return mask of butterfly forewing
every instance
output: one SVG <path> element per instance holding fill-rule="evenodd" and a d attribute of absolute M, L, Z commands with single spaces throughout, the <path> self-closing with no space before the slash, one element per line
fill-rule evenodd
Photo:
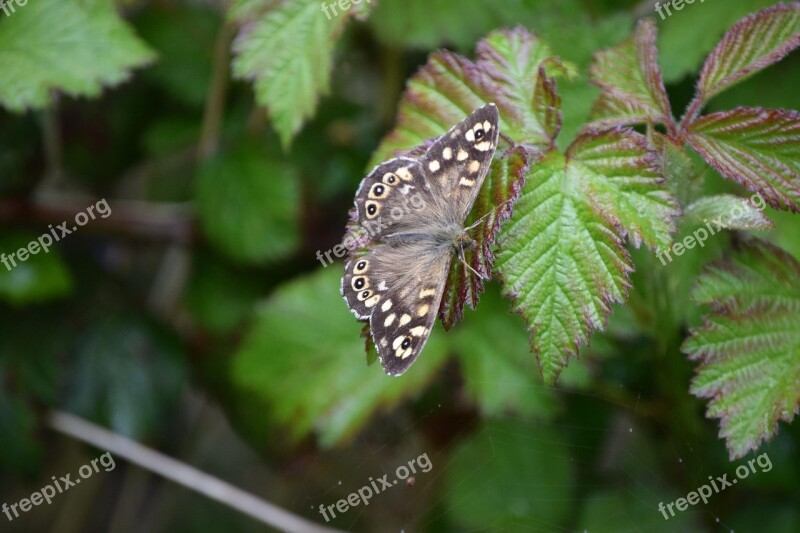
<path fill-rule="evenodd" d="M 421 161 L 433 195 L 447 200 L 455 209 L 461 224 L 470 211 L 491 164 L 497 145 L 499 130 L 499 115 L 496 105 L 487 105 L 477 110 L 463 121 L 452 128 L 432 144 Z"/>
<path fill-rule="evenodd" d="M 369 321 L 372 337 L 385 371 L 391 375 L 400 375 L 408 369 L 422 350 L 434 325 L 457 244 L 462 236 L 464 220 L 469 212 L 487 173 L 496 148 L 499 128 L 497 107 L 492 104 L 480 108 L 435 141 L 421 158 L 396 158 L 379 165 L 362 181 L 355 199 L 355 214 L 344 243 L 352 252 L 346 264 L 341 290 L 348 305 L 357 318 Z M 348 246 L 347 237 L 354 239 L 359 235 L 358 246 Z"/>
<path fill-rule="evenodd" d="M 377 166 L 363 179 L 357 191 L 354 203 L 355 216 L 348 229 L 344 244 L 349 250 L 364 248 L 371 243 L 380 241 L 387 233 L 396 232 L 399 227 L 409 224 L 409 215 L 422 209 L 430 195 L 430 189 L 425 179 L 424 171 L 419 161 L 411 158 L 400 157 L 392 159 Z"/>

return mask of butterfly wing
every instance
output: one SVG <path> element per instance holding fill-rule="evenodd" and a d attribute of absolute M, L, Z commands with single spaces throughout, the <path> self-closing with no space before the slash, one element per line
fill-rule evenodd
<path fill-rule="evenodd" d="M 497 107 L 493 104 L 487 104 L 474 112 L 435 141 L 429 148 L 420 162 L 425 172 L 433 196 L 447 202 L 452 208 L 453 216 L 458 219 L 452 222 L 462 224 L 472 207 L 483 182 L 489 170 L 497 145 L 499 133 L 499 115 Z"/>
<path fill-rule="evenodd" d="M 433 254 L 430 244 L 424 240 L 412 241 L 400 246 L 381 244 L 374 246 L 370 251 L 347 262 L 342 283 L 342 292 L 352 311 L 361 319 L 369 318 L 371 334 L 383 367 L 388 375 L 400 375 L 408 369 L 422 350 L 434 325 L 452 255 L 448 250 Z"/>
<path fill-rule="evenodd" d="M 430 196 L 430 188 L 427 182 L 423 168 L 418 160 L 405 157 L 395 158 L 376 166 L 362 181 L 356 193 L 351 219 L 343 244 L 350 251 L 365 247 L 371 243 L 380 241 L 383 237 L 411 223 L 408 219 L 425 206 Z"/>

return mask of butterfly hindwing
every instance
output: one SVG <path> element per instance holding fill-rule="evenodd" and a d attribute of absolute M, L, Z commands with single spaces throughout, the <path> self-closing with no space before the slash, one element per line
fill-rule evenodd
<path fill-rule="evenodd" d="M 454 208 L 460 218 L 458 222 L 463 222 L 470 210 L 489 170 L 497 145 L 499 133 L 499 114 L 495 104 L 489 104 L 478 109 L 434 142 L 421 160 L 433 195 L 446 199 Z"/>
<path fill-rule="evenodd" d="M 374 294 L 361 299 L 367 304 L 363 309 L 370 313 L 370 331 L 384 370 L 390 375 L 400 375 L 408 369 L 422 350 L 434 325 L 452 255 L 448 253 L 432 254 L 424 242 L 412 242 L 403 247 L 381 244 L 346 266 L 346 280 L 351 271 L 356 277 L 360 267 L 367 267 L 366 279 L 375 289 Z M 369 298 L 375 298 L 374 305 Z"/>

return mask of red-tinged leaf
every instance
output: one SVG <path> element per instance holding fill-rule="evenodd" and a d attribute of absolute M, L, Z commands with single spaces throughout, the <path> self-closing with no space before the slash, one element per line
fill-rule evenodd
<path fill-rule="evenodd" d="M 690 124 L 688 142 L 701 156 L 723 176 L 742 185 L 751 191 L 760 193 L 772 207 L 800 211 L 800 112 L 787 110 L 771 110 L 759 108 L 738 108 L 731 111 L 721 112 L 704 116 Z"/>
<path fill-rule="evenodd" d="M 728 261 L 716 264 L 699 278 L 692 296 L 697 302 L 710 305 L 712 310 L 705 318 L 703 326 L 692 331 L 681 349 L 693 360 L 700 363 L 689 391 L 697 397 L 709 399 L 707 417 L 720 418 L 720 437 L 725 438 L 731 461 L 759 448 L 761 443 L 776 434 L 779 420 L 790 423 L 800 408 L 800 280 L 800 264 L 788 253 L 762 241 L 751 240 Z"/>
<path fill-rule="evenodd" d="M 697 88 L 697 92 L 683 120 L 684 125 L 694 119 L 702 107 L 710 98 L 759 71 L 780 60 L 800 44 L 800 3 L 794 2 L 787 4 L 780 4 L 761 10 L 742 19 L 729 30 L 709 56 L 703 66 Z"/>
<path fill-rule="evenodd" d="M 557 137 L 562 125 L 561 97 L 557 91 L 555 79 L 546 75 L 544 66 L 540 66 L 536 86 L 534 90 L 533 103 L 533 107 L 537 120 L 542 126 L 546 135 L 553 141 Z"/>
<path fill-rule="evenodd" d="M 671 126 L 674 122 L 663 82 L 661 70 L 657 60 L 656 38 L 657 34 L 655 23 L 648 18 L 639 22 L 635 34 L 616 47 L 595 54 L 595 59 L 590 69 L 591 80 L 603 90 L 593 108 L 592 117 L 594 127 L 604 127 L 642 123 L 657 122 Z"/>
<path fill-rule="evenodd" d="M 397 153 L 421 145 L 428 139 L 439 136 L 475 109 L 489 102 L 495 102 L 500 112 L 501 130 L 516 143 L 549 146 L 557 130 L 555 116 L 557 109 L 545 109 L 560 105 L 560 99 L 555 93 L 555 85 L 551 82 L 544 83 L 537 98 L 535 94 L 541 67 L 551 74 L 567 74 L 571 72 L 570 67 L 561 63 L 537 37 L 521 28 L 493 32 L 477 45 L 477 58 L 474 63 L 459 55 L 445 51 L 432 54 L 427 63 L 409 82 L 399 109 L 397 126 L 384 140 L 374 155 L 370 165 L 376 165 Z"/>
<path fill-rule="evenodd" d="M 476 271 L 486 278 L 490 278 L 495 257 L 493 250 L 497 233 L 500 229 L 502 223 L 511 216 L 513 205 L 521 192 L 526 174 L 533 160 L 541 156 L 521 146 L 505 148 L 505 152 L 501 154 L 502 144 L 464 226 L 468 227 L 480 220 L 470 234 L 477 244 L 476 248 L 465 252 L 465 261 Z M 472 273 L 458 260 L 453 261 L 439 311 L 439 316 L 446 330 L 462 318 L 465 302 L 474 309 L 484 288 L 484 280 Z"/>

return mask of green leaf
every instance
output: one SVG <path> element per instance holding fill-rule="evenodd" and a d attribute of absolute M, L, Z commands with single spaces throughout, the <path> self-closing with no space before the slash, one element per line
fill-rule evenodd
<path fill-rule="evenodd" d="M 492 285 L 483 297 L 480 309 L 468 314 L 463 326 L 448 334 L 452 338 L 453 346 L 462 369 L 467 394 L 476 402 L 484 416 L 498 416 L 512 413 L 542 419 L 551 419 L 556 411 L 556 400 L 553 390 L 539 383 L 535 376 L 535 361 L 530 357 L 529 340 L 524 327 L 519 318 L 509 316 L 508 302 L 502 298 L 498 289 Z M 497 350 L 497 339 L 502 339 L 502 349 Z"/>
<path fill-rule="evenodd" d="M 246 143 L 208 163 L 200 169 L 197 184 L 197 192 L 200 220 L 207 235 L 219 248 L 237 260 L 249 262 L 275 261 L 285 257 L 297 247 L 300 237 L 298 223 L 300 197 L 299 180 L 291 168 L 284 164 L 268 159 L 259 147 Z"/>
<path fill-rule="evenodd" d="M 649 19 L 643 19 L 637 26 L 635 34 L 616 47 L 597 53 L 590 69 L 591 80 L 604 91 L 592 109 L 592 119 L 597 127 L 656 122 L 672 125 L 673 120 L 658 61 L 656 43 L 656 25 Z"/>
<path fill-rule="evenodd" d="M 503 222 L 511 216 L 513 205 L 521 191 L 526 173 L 534 156 L 528 153 L 521 147 L 515 147 L 495 157 L 488 174 L 465 223 L 465 228 L 477 224 L 471 235 L 478 246 L 464 252 L 465 261 L 476 271 L 488 279 L 491 275 L 495 256 L 493 250 L 497 234 Z M 483 280 L 465 268 L 461 261 L 453 261 L 438 313 L 446 330 L 462 318 L 465 302 L 475 309 L 483 288 Z"/>
<path fill-rule="evenodd" d="M 386 376 L 379 365 L 366 366 L 364 359 L 364 341 L 359 335 L 360 325 L 349 312 L 339 293 L 341 269 L 329 268 L 283 286 L 260 307 L 253 326 L 235 357 L 230 375 L 240 394 L 249 400 L 242 408 L 261 424 L 268 424 L 273 436 L 277 430 L 290 441 L 296 441 L 314 432 L 322 446 L 331 446 L 351 437 L 378 409 L 391 409 L 407 398 L 418 394 L 435 375 L 438 368 L 444 363 L 446 350 L 436 329 L 418 362 L 400 379 Z"/>
<path fill-rule="evenodd" d="M 50 105 L 53 89 L 74 96 L 97 96 L 104 86 L 114 86 L 127 79 L 131 69 L 147 64 L 156 57 L 151 49 L 135 35 L 128 25 L 118 17 L 114 3 L 108 0 L 36 0 L 17 7 L 9 16 L 4 14 L 0 26 L 0 104 L 15 112 L 21 112 L 28 108 L 44 108 Z"/>
<path fill-rule="evenodd" d="M 573 483 L 573 473 L 564 437 L 547 427 L 521 424 L 517 421 L 496 421 L 488 424 L 476 435 L 460 445 L 455 451 L 446 471 L 446 512 L 457 526 L 456 530 L 481 531 L 527 532 L 541 530 L 544 525 L 551 529 L 568 519 Z"/>
<path fill-rule="evenodd" d="M 688 142 L 700 155 L 724 177 L 742 185 L 751 191 L 760 193 L 772 207 L 800 211 L 800 112 L 789 110 L 773 110 L 758 108 L 739 108 L 729 111 L 715 113 L 701 117 L 690 124 Z"/>
<path fill-rule="evenodd" d="M 643 241 L 651 247 L 668 242 L 676 204 L 663 188 L 654 166 L 655 158 L 643 137 L 628 130 L 616 129 L 603 132 L 590 132 L 578 138 L 565 156 L 553 151 L 531 168 L 511 219 L 503 226 L 498 239 L 499 247 L 497 269 L 503 281 L 504 293 L 512 298 L 532 333 L 532 348 L 537 355 L 545 382 L 554 383 L 561 369 L 587 340 L 593 330 L 603 328 L 614 302 L 620 303 L 625 300 L 632 267 L 628 253 L 623 246 L 623 236 L 627 235 L 637 245 Z"/>
<path fill-rule="evenodd" d="M 671 241 L 670 234 L 675 231 L 674 219 L 678 212 L 679 207 L 673 196 L 667 191 L 665 181 L 661 176 L 656 155 L 649 147 L 645 137 L 627 129 L 616 128 L 608 130 L 589 131 L 577 138 L 567 151 L 567 157 L 579 162 L 585 171 L 593 173 L 591 189 L 592 193 L 603 197 L 607 212 L 621 228 L 621 235 L 629 238 L 636 248 L 643 242 L 652 249 L 666 245 Z"/>
<path fill-rule="evenodd" d="M 257 103 L 268 108 L 269 114 L 285 148 L 289 146 L 292 139 L 315 110 L 320 96 L 328 92 L 335 40 L 352 16 L 366 14 L 371 7 L 372 3 L 362 2 L 343 12 L 338 9 L 338 3 L 321 3 L 316 0 L 282 0 L 278 2 L 262 0 L 261 9 L 246 0 L 239 0 L 232 8 L 231 16 L 246 16 L 233 48 L 235 55 L 233 70 L 236 77 L 254 81 Z M 325 6 L 336 13 L 323 11 Z"/>
<path fill-rule="evenodd" d="M 540 66 L 556 73 L 571 72 L 571 68 L 560 63 L 552 56 L 548 47 L 532 34 L 521 28 L 493 32 L 477 45 L 477 57 L 474 63 L 459 55 L 449 52 L 438 52 L 431 55 L 426 65 L 409 81 L 399 108 L 397 126 L 384 140 L 374 155 L 371 163 L 378 164 L 398 151 L 407 150 L 421 144 L 426 140 L 441 135 L 477 108 L 490 102 L 496 103 L 500 112 L 501 131 L 518 143 L 550 145 L 552 141 L 550 136 L 558 131 L 555 114 L 561 112 L 556 107 L 559 101 L 551 81 L 539 85 Z"/>
<path fill-rule="evenodd" d="M 20 233 L 7 235 L 0 238 L 0 252 L 4 254 L 5 262 L 0 263 L 0 298 L 14 305 L 31 304 L 65 296 L 72 291 L 72 279 L 67 267 L 56 250 L 51 249 L 45 253 L 37 241 L 38 235 Z M 29 255 L 25 261 L 19 260 L 19 250 L 26 249 L 26 253 L 31 252 L 30 243 L 37 243 L 33 249 L 38 251 L 35 255 Z"/>
<path fill-rule="evenodd" d="M 738 230 L 766 230 L 774 228 L 772 221 L 764 214 L 763 210 L 766 205 L 763 199 L 757 193 L 747 200 L 730 194 L 724 194 L 700 198 L 686 208 L 685 218 L 696 223 L 706 223 L 710 221 L 718 220 L 723 223 L 723 228 Z"/>
<path fill-rule="evenodd" d="M 737 22 L 725 35 L 707 59 L 701 72 L 694 103 L 689 108 L 697 110 L 715 95 L 785 57 L 790 51 L 800 45 L 800 4 L 779 4 L 750 15 Z"/>
<path fill-rule="evenodd" d="M 720 418 L 720 436 L 725 439 L 732 460 L 758 449 L 760 443 L 776 434 L 778 421 L 792 422 L 800 404 L 800 263 L 785 252 L 762 241 L 753 240 L 726 262 L 715 265 L 699 278 L 692 297 L 699 303 L 710 304 L 711 312 L 705 317 L 703 326 L 693 330 L 681 348 L 692 360 L 700 363 L 689 391 L 697 397 L 709 399 L 707 417 Z"/>

